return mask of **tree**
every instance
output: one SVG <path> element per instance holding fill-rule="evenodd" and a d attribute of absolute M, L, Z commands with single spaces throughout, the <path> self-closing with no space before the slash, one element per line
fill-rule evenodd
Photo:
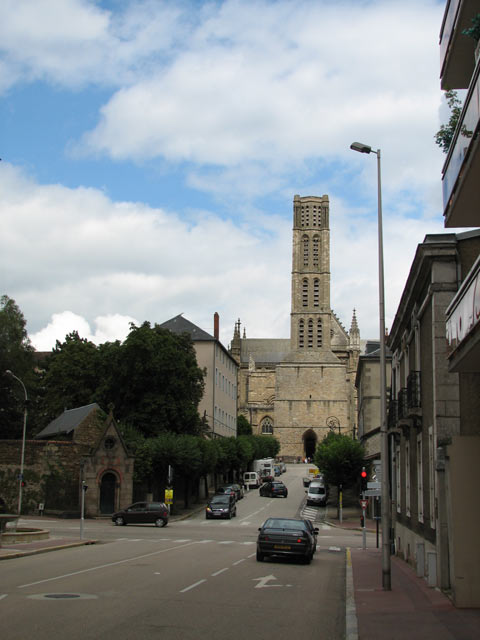
<path fill-rule="evenodd" d="M 97 346 L 92 342 L 80 337 L 76 330 L 66 335 L 64 342 L 56 341 L 56 345 L 52 352 L 45 360 L 45 367 L 46 371 L 44 377 L 45 395 L 43 401 L 43 410 L 46 424 L 60 415 L 65 408 L 71 409 L 95 402 L 99 383 L 99 354 Z"/>
<path fill-rule="evenodd" d="M 444 153 L 448 153 L 452 141 L 458 124 L 462 109 L 462 103 L 458 96 L 457 92 L 453 90 L 449 90 L 444 94 L 451 112 L 451 113 L 448 123 L 441 126 L 439 131 L 434 136 L 436 144 L 441 147 Z"/>
<path fill-rule="evenodd" d="M 105 371 L 105 362 L 102 362 L 102 377 L 104 381 L 101 394 L 105 401 L 113 402 L 116 417 L 122 422 L 132 425 L 146 437 L 153 437 L 165 431 L 190 434 L 197 434 L 201 432 L 201 422 L 197 409 L 204 390 L 204 372 L 198 367 L 194 348 L 190 337 L 186 334 L 177 335 L 156 325 L 152 328 L 146 321 L 139 327 L 132 325 L 129 334 L 116 353 L 114 347 L 109 347 L 108 354 L 111 369 Z"/>
<path fill-rule="evenodd" d="M 249 422 L 245 416 L 240 414 L 237 418 L 237 434 L 238 436 L 243 435 L 252 435 L 252 428 Z"/>
<path fill-rule="evenodd" d="M 326 482 L 333 485 L 345 488 L 353 485 L 358 480 L 361 469 L 364 464 L 364 457 L 365 453 L 363 447 L 357 440 L 353 440 L 350 436 L 331 432 L 326 437 L 317 447 L 314 456 L 314 462 L 318 467 L 322 473 Z"/>
<path fill-rule="evenodd" d="M 23 430 L 23 415 L 25 396 L 22 386 L 5 372 L 10 369 L 25 385 L 30 403 L 30 407 L 34 407 L 37 393 L 37 382 L 34 370 L 34 350 L 27 335 L 25 318 L 14 300 L 5 295 L 0 298 L 0 399 L 1 425 L 0 438 L 4 439 L 13 438 L 21 438 Z M 29 432 L 34 422 L 34 415 L 32 415 L 27 423 Z"/>

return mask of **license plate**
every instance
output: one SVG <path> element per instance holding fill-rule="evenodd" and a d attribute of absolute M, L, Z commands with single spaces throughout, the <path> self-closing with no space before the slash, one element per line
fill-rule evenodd
<path fill-rule="evenodd" d="M 274 545 L 274 549 L 281 550 L 289 550 L 292 548 L 288 545 Z"/>

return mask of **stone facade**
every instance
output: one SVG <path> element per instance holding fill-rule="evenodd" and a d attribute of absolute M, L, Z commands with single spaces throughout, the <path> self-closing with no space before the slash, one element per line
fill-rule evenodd
<path fill-rule="evenodd" d="M 127 451 L 112 415 L 107 415 L 95 404 L 64 412 L 34 439 L 26 441 L 24 467 L 25 486 L 23 490 L 22 513 L 33 513 L 39 510 L 39 505 L 43 505 L 46 512 L 79 514 L 83 482 L 88 488 L 85 494 L 85 515 L 92 516 L 109 514 L 132 501 L 134 460 Z M 16 511 L 22 440 L 0 440 L 0 498 L 9 510 Z"/>
<path fill-rule="evenodd" d="M 281 447 L 279 455 L 287 461 L 312 456 L 317 443 L 324 438 L 330 429 L 343 433 L 354 433 L 356 422 L 356 401 L 355 378 L 360 348 L 360 334 L 354 312 L 350 332 L 345 329 L 330 307 L 330 240 L 329 219 L 330 213 L 328 196 L 294 197 L 291 308 L 291 330 L 289 339 L 247 339 L 245 331 L 242 338 L 240 320 L 236 323 L 230 350 L 240 366 L 239 377 L 239 411 L 249 419 L 255 433 L 273 434 L 279 440 Z"/>

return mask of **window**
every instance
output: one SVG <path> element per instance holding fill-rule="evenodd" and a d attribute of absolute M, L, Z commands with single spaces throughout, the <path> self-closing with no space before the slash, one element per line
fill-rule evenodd
<path fill-rule="evenodd" d="M 303 264 L 304 266 L 308 266 L 309 262 L 309 239 L 307 235 L 304 235 L 302 239 L 303 245 Z"/>
<path fill-rule="evenodd" d="M 314 307 L 318 307 L 319 305 L 319 288 L 320 282 L 318 278 L 314 278 L 313 289 L 313 303 Z"/>
<path fill-rule="evenodd" d="M 396 487 L 396 504 L 397 512 L 400 513 L 401 511 L 401 478 L 400 455 L 400 448 L 398 444 L 395 449 L 395 465 Z"/>
<path fill-rule="evenodd" d="M 308 281 L 309 280 L 305 279 L 302 282 L 302 306 L 307 308 L 308 304 Z"/>
<path fill-rule="evenodd" d="M 409 516 L 411 515 L 410 492 L 410 446 L 408 442 L 405 445 L 405 481 L 406 503 L 406 515 Z"/>
<path fill-rule="evenodd" d="M 434 451 L 434 443 L 433 428 L 434 427 L 430 426 L 428 431 L 429 445 L 429 509 L 430 525 L 432 529 L 436 529 L 435 506 L 435 474 Z"/>
<path fill-rule="evenodd" d="M 313 265 L 314 267 L 318 267 L 319 263 L 319 237 L 318 235 L 314 235 L 313 240 Z"/>
<path fill-rule="evenodd" d="M 304 346 L 304 321 L 302 318 L 299 322 L 299 326 L 298 345 L 301 348 L 305 347 Z"/>
<path fill-rule="evenodd" d="M 261 431 L 262 435 L 272 435 L 273 433 L 273 423 L 270 417 L 266 417 L 262 420 L 261 425 Z"/>
<path fill-rule="evenodd" d="M 308 348 L 313 348 L 313 321 L 314 320 L 310 319 L 308 321 Z"/>
<path fill-rule="evenodd" d="M 417 500 L 418 518 L 419 522 L 424 522 L 423 499 L 423 463 L 422 456 L 423 452 L 422 439 L 422 434 L 420 433 L 417 437 Z"/>
<path fill-rule="evenodd" d="M 317 322 L 317 346 L 318 348 L 322 347 L 323 341 L 323 328 L 322 319 L 318 317 Z"/>

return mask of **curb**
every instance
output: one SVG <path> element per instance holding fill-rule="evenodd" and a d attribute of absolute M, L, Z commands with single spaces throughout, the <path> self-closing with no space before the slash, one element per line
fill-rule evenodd
<path fill-rule="evenodd" d="M 16 550 L 4 547 L 0 548 L 0 561 L 8 559 L 16 558 L 39 554 L 63 549 L 76 547 L 97 544 L 98 540 L 86 540 L 84 541 L 80 541 L 61 544 L 53 546 L 47 546 L 35 549 Z M 8 553 L 1 553 L 3 548 Z"/>
<path fill-rule="evenodd" d="M 345 618 L 346 622 L 345 635 L 346 640 L 358 640 L 358 624 L 355 601 L 354 592 L 353 571 L 352 564 L 351 551 L 350 547 L 346 547 L 346 598 L 345 603 L 346 609 Z"/>

